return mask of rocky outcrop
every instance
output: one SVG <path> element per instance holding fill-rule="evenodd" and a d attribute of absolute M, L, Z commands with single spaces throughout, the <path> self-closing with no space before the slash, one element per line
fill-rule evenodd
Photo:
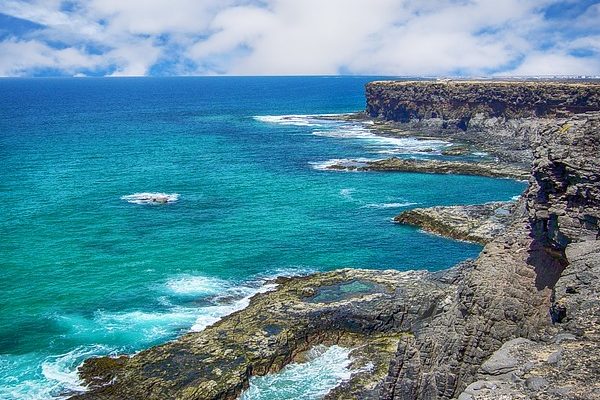
<path fill-rule="evenodd" d="M 600 398 L 600 386 L 597 382 L 600 375 L 600 275 L 600 247 L 598 219 L 600 195 L 598 177 L 600 154 L 598 150 L 600 135 L 600 113 L 589 113 L 575 116 L 566 123 L 547 130 L 535 141 L 533 174 L 527 196 L 527 202 L 532 233 L 546 248 L 548 253 L 560 258 L 566 267 L 554 286 L 549 313 L 554 325 L 547 331 L 547 335 L 541 342 L 518 339 L 506 343 L 483 364 L 477 375 L 477 381 L 467 387 L 460 396 L 460 400 L 493 399 L 500 395 L 513 399 L 587 399 Z M 531 260 L 539 266 L 544 265 L 537 260 Z"/>
<path fill-rule="evenodd" d="M 459 400 L 490 400 L 498 398 L 517 399 L 576 399 L 583 400 L 600 398 L 600 384 L 598 380 L 600 373 L 600 284 L 600 241 L 595 240 L 569 244 L 566 249 L 566 257 L 569 265 L 555 286 L 557 300 L 566 311 L 561 321 L 550 329 L 551 335 L 543 341 L 533 341 L 519 338 L 508 341 L 482 365 L 477 376 L 478 380 L 468 386 L 459 396 Z"/>
<path fill-rule="evenodd" d="M 528 204 L 532 225 L 536 234 L 545 237 L 555 248 L 564 249 L 569 242 L 600 238 L 600 113 L 589 113 L 579 115 L 562 124 L 549 128 L 534 138 L 534 156 L 531 186 L 528 192 Z"/>
<path fill-rule="evenodd" d="M 88 392 L 71 397 L 78 400 L 87 399 L 235 399 L 248 384 L 250 376 L 277 372 L 288 363 L 301 359 L 304 352 L 319 344 L 336 344 L 352 348 L 353 365 L 360 371 L 343 388 L 329 395 L 330 399 L 377 398 L 390 361 L 395 352 L 399 338 L 411 332 L 416 326 L 425 324 L 448 306 L 448 296 L 455 289 L 452 284 L 438 279 L 436 275 L 421 271 L 410 272 L 354 270 L 348 269 L 302 277 L 279 279 L 277 291 L 255 295 L 247 308 L 229 316 L 199 333 L 189 333 L 174 341 L 142 352 L 132 357 L 89 359 L 80 367 L 80 375 L 90 388 Z"/>
<path fill-rule="evenodd" d="M 502 178 L 528 179 L 529 175 L 529 171 L 512 166 L 495 163 L 485 162 L 476 163 L 468 162 L 436 160 L 412 159 L 405 159 L 394 157 L 388 159 L 363 162 L 352 160 L 331 165 L 325 168 L 332 170 L 361 171 L 400 172 L 432 173 L 437 174 L 452 174 L 473 175 Z"/>
<path fill-rule="evenodd" d="M 396 223 L 416 226 L 428 232 L 456 239 L 486 244 L 505 232 L 507 228 L 517 215 L 523 215 L 524 202 L 520 202 L 520 209 L 516 213 L 517 202 L 493 202 L 479 205 L 453 206 L 441 206 L 425 208 L 417 208 L 405 211 L 393 218 Z"/>
<path fill-rule="evenodd" d="M 463 399 L 487 399 L 505 395 L 509 398 L 535 398 L 540 391 L 540 398 L 595 398 L 598 389 L 593 386 L 574 388 L 578 382 L 598 375 L 598 370 L 585 357 L 595 360 L 599 357 L 596 317 L 590 318 L 590 313 L 598 314 L 597 295 L 600 283 L 595 279 L 598 259 L 597 253 L 572 246 L 576 243 L 588 249 L 598 248 L 597 224 L 577 224 L 572 221 L 589 221 L 599 199 L 596 179 L 587 166 L 597 165 L 600 153 L 586 150 L 600 139 L 596 125 L 600 113 L 577 115 L 566 122 L 547 130 L 535 150 L 534 173 L 527 195 L 528 217 L 515 221 L 505 234 L 489 243 L 459 286 L 455 301 L 456 307 L 439 316 L 409 340 L 401 339 L 397 355 L 391 365 L 384 392 L 384 399 L 445 399 L 459 396 Z M 561 367 L 550 356 L 556 351 L 564 351 L 568 348 L 570 360 Z M 577 340 L 560 348 L 555 346 L 566 331 Z M 585 373 L 578 379 L 575 368 L 578 363 L 584 365 Z M 578 322 L 569 327 L 569 319 Z M 562 381 L 561 373 L 570 380 Z"/>
<path fill-rule="evenodd" d="M 528 164 L 532 159 L 530 139 L 550 125 L 578 113 L 600 110 L 600 83 L 541 82 L 455 81 L 421 81 L 417 82 L 371 82 L 366 87 L 367 104 L 366 115 L 388 121 L 401 123 L 394 129 L 417 132 L 427 132 L 438 137 L 448 137 L 472 144 L 499 157 L 502 161 Z"/>
<path fill-rule="evenodd" d="M 466 129 L 473 117 L 513 119 L 527 118 L 560 117 L 600 109 L 600 86 L 592 83 L 555 82 L 491 81 L 447 81 L 384 81 L 372 82 L 366 85 L 367 113 L 372 117 L 379 117 L 400 122 L 409 122 L 415 120 L 437 119 L 450 122 L 455 122 L 458 128 Z"/>
<path fill-rule="evenodd" d="M 469 384 L 473 382 L 481 364 L 507 340 L 518 337 L 524 337 L 532 340 L 539 339 L 550 323 L 548 312 L 554 282 L 546 277 L 557 277 L 562 269 L 560 261 L 554 259 L 528 235 L 529 229 L 527 220 L 522 218 L 511 225 L 507 232 L 487 245 L 460 282 L 452 300 L 452 306 L 444 313 L 438 316 L 427 326 L 414 332 L 410 338 L 402 338 L 386 379 L 382 399 L 450 399 L 457 395 Z M 536 267 L 528 262 L 532 259 L 538 260 L 542 265 Z"/>

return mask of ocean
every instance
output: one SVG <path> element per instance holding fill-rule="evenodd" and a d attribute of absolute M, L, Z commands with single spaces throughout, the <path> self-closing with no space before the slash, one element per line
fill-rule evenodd
<path fill-rule="evenodd" d="M 0 399 L 58 399 L 81 387 L 75 369 L 85 358 L 96 355 L 132 353 L 172 339 L 189 330 L 198 331 L 225 315 L 246 306 L 253 294 L 271 288 L 265 283 L 274 276 L 302 274 L 345 267 L 380 269 L 443 269 L 480 253 L 480 245 L 450 240 L 390 222 L 401 210 L 438 205 L 469 204 L 510 199 L 524 190 L 525 182 L 472 176 L 330 171 L 323 168 L 339 159 L 374 159 L 395 156 L 440 158 L 446 141 L 388 138 L 375 135 L 368 123 L 348 122 L 318 115 L 356 112 L 365 109 L 364 85 L 377 77 L 192 77 L 188 78 L 97 78 L 0 79 L 0 352 Z M 254 379 L 245 399 L 318 398 L 348 374 L 347 349 L 320 349 L 309 363 L 290 366 L 277 376 Z"/>

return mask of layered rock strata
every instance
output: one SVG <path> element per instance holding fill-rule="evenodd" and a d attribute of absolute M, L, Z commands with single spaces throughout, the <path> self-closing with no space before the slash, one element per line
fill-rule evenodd
<path fill-rule="evenodd" d="M 519 338 L 508 341 L 482 365 L 477 375 L 477 380 L 468 386 L 459 396 L 459 400 L 490 400 L 499 398 L 514 399 L 573 399 L 584 400 L 600 398 L 600 319 L 600 271 L 600 241 L 592 240 L 569 244 L 566 249 L 567 267 L 555 286 L 556 296 L 561 305 L 567 311 L 563 319 L 549 330 L 551 334 L 543 341 L 535 341 Z"/>
<path fill-rule="evenodd" d="M 394 218 L 397 223 L 416 226 L 428 232 L 456 239 L 486 244 L 490 242 L 496 237 L 504 233 L 515 217 L 516 202 L 493 202 L 479 205 L 453 206 L 441 206 L 426 208 L 417 208 L 405 211 Z M 524 207 L 524 202 L 520 202 L 519 214 L 523 215 Z"/>
<path fill-rule="evenodd" d="M 577 115 L 567 122 L 569 129 L 561 122 L 544 132 L 544 138 L 534 150 L 536 156 L 530 188 L 527 192 L 528 217 L 516 220 L 504 235 L 500 236 L 487 245 L 459 287 L 454 303 L 457 307 L 441 315 L 409 340 L 403 338 L 387 379 L 383 399 L 397 399 L 494 398 L 512 391 L 514 398 L 528 398 L 544 388 L 538 398 L 594 398 L 597 394 L 597 386 L 574 387 L 585 377 L 599 376 L 593 362 L 583 359 L 585 352 L 592 361 L 599 357 L 596 317 L 589 318 L 590 313 L 598 315 L 597 293 L 600 285 L 595 278 L 599 260 L 594 250 L 576 250 L 569 256 L 569 246 L 598 249 L 598 227 L 593 222 L 599 200 L 595 175 L 586 166 L 596 166 L 600 153 L 588 153 L 587 147 L 600 142 L 600 131 L 595 127 L 600 113 Z M 563 349 L 569 349 L 569 360 L 563 367 L 538 359 L 544 354 L 561 338 L 561 333 L 570 333 L 575 341 Z M 581 378 L 576 378 L 577 359 L 586 369 Z M 561 382 L 560 375 L 569 378 Z M 578 321 L 569 326 L 568 320 Z M 579 225 L 575 221 L 589 221 Z M 568 297 L 580 292 L 579 297 Z M 568 284 L 575 279 L 578 284 Z"/>
<path fill-rule="evenodd" d="M 528 204 L 533 228 L 536 234 L 543 236 L 556 248 L 563 250 L 568 243 L 580 240 L 599 240 L 600 210 L 600 117 L 598 113 L 587 113 L 579 115 L 560 125 L 549 128 L 533 138 L 535 158 L 532 171 L 533 177 L 528 197 Z"/>
<path fill-rule="evenodd" d="M 600 110 L 600 83 L 544 82 L 444 81 L 421 81 L 399 82 L 370 82 L 366 87 L 367 105 L 366 112 L 368 116 L 391 122 L 400 122 L 400 126 L 382 124 L 384 131 L 426 132 L 430 135 L 458 139 L 489 151 L 504 161 L 528 164 L 532 156 L 531 136 L 537 134 L 558 120 L 563 120 L 577 113 Z"/>

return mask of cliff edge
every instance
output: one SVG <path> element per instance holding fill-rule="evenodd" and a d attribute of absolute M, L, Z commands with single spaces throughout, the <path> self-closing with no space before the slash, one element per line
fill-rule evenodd
<path fill-rule="evenodd" d="M 512 81 L 447 81 L 379 81 L 366 84 L 367 115 L 378 120 L 399 122 L 404 130 L 433 133 L 439 137 L 447 137 L 460 140 L 486 150 L 506 162 L 523 164 L 528 167 L 532 159 L 533 144 L 531 138 L 556 122 L 564 120 L 575 114 L 600 110 L 600 82 L 552 82 L 544 81 L 534 82 Z"/>
<path fill-rule="evenodd" d="M 354 349 L 351 355 L 357 369 L 350 379 L 329 393 L 325 399 L 458 399 L 465 400 L 501 398 L 522 399 L 591 399 L 600 397 L 598 361 L 600 357 L 600 105 L 600 84 L 461 82 L 377 82 L 367 85 L 367 113 L 416 129 L 432 128 L 476 142 L 492 141 L 498 149 L 505 142 L 505 156 L 528 154 L 533 161 L 529 188 L 506 220 L 508 225 L 488 242 L 478 258 L 441 273 L 346 270 L 278 280 L 278 289 L 254 296 L 246 309 L 236 312 L 199 333 L 189 333 L 176 340 L 129 357 L 89 359 L 80 367 L 80 374 L 90 390 L 74 395 L 73 399 L 235 399 L 248 385 L 250 376 L 276 372 L 290 362 L 301 361 L 303 352 L 318 344 L 341 344 Z"/>

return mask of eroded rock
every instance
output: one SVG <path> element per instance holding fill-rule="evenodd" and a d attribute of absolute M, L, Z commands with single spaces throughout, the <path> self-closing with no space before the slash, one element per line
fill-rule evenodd
<path fill-rule="evenodd" d="M 327 169 L 334 170 L 365 171 L 408 172 L 444 174 L 451 174 L 474 175 L 492 177 L 523 179 L 528 179 L 529 175 L 528 171 L 511 165 L 488 162 L 468 162 L 435 160 L 413 159 L 404 159 L 393 157 L 384 160 L 370 161 L 364 162 L 352 160 L 343 163 L 339 163 L 328 166 Z"/>
<path fill-rule="evenodd" d="M 414 225 L 426 231 L 459 240 L 463 240 L 486 244 L 505 232 L 509 224 L 514 220 L 517 206 L 517 202 L 493 202 L 480 205 L 454 206 L 441 206 L 425 208 L 417 208 L 405 211 L 394 218 L 395 222 L 403 224 Z"/>
<path fill-rule="evenodd" d="M 80 375 L 90 386 L 89 392 L 74 396 L 73 399 L 163 399 L 167 398 L 188 399 L 235 399 L 248 384 L 249 376 L 277 372 L 285 365 L 298 359 L 304 351 L 318 344 L 335 344 L 356 349 L 350 354 L 357 368 L 372 362 L 373 367 L 369 373 L 359 373 L 341 389 L 331 394 L 329 398 L 346 398 L 351 393 L 358 398 L 363 398 L 361 394 L 379 395 L 380 387 L 400 338 L 410 333 L 415 327 L 424 325 L 442 311 L 453 286 L 442 282 L 427 272 L 370 271 L 347 269 L 309 276 L 278 280 L 279 286 L 276 291 L 255 295 L 247 308 L 224 318 L 201 333 L 189 333 L 172 342 L 146 350 L 130 358 L 122 358 L 111 370 L 112 359 L 102 358 L 87 360 L 80 370 Z"/>

